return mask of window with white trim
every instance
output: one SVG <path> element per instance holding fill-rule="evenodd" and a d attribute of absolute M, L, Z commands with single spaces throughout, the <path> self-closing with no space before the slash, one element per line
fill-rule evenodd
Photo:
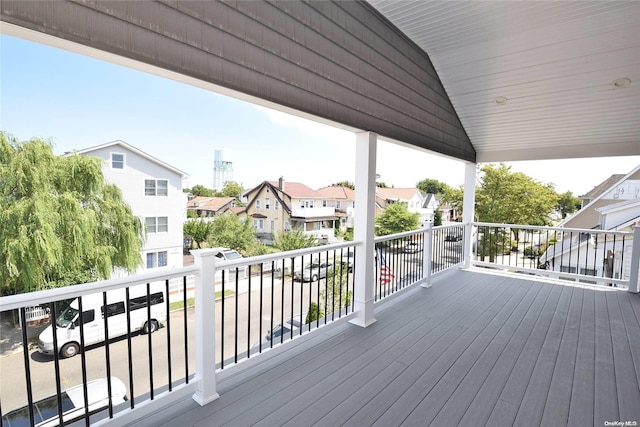
<path fill-rule="evenodd" d="M 111 169 L 124 169 L 125 157 L 126 156 L 122 153 L 111 153 Z"/>
<path fill-rule="evenodd" d="M 148 269 L 151 268 L 162 267 L 167 266 L 167 251 L 161 251 L 159 252 L 150 252 L 146 254 L 146 265 Z"/>
<path fill-rule="evenodd" d="M 168 217 L 146 217 L 145 220 L 146 229 L 148 234 L 164 232 L 168 232 Z"/>
<path fill-rule="evenodd" d="M 254 228 L 259 231 L 262 231 L 264 227 L 264 220 L 262 219 L 254 219 L 253 222 Z"/>
<path fill-rule="evenodd" d="M 267 196 L 267 198 L 265 198 L 265 203 L 264 203 L 266 211 L 267 210 L 271 209 L 270 208 L 270 200 Z"/>
<path fill-rule="evenodd" d="M 336 201 L 336 209 L 340 209 L 341 207 L 341 203 L 338 199 L 338 201 Z"/>
<path fill-rule="evenodd" d="M 276 221 L 272 220 L 270 222 L 270 229 L 271 231 L 275 231 L 275 222 Z"/>
<path fill-rule="evenodd" d="M 145 196 L 168 196 L 168 180 L 145 179 Z"/>
<path fill-rule="evenodd" d="M 277 210 L 279 209 L 279 202 L 280 201 L 276 200 L 274 202 L 274 209 Z"/>
<path fill-rule="evenodd" d="M 261 201 L 260 199 L 256 199 L 255 204 L 255 209 L 259 210 L 260 208 L 261 210 Z"/>

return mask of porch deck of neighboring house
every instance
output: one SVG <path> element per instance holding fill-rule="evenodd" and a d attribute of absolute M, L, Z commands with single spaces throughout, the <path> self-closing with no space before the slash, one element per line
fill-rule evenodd
<path fill-rule="evenodd" d="M 333 327 L 322 328 L 302 343 L 290 342 L 287 350 L 272 357 L 266 355 L 255 365 L 219 382 L 217 400 L 202 407 L 188 397 L 135 425 L 164 426 L 282 426 L 365 426 L 488 425 L 603 426 L 610 422 L 640 422 L 640 295 L 608 288 L 596 288 L 552 281 L 527 275 L 501 274 L 457 269 L 437 278 L 429 289 L 416 286 L 394 298 L 390 298 L 376 305 L 376 323 L 365 329 L 345 322 Z"/>

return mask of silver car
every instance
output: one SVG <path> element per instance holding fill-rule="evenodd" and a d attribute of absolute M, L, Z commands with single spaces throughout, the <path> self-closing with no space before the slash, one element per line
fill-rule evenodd
<path fill-rule="evenodd" d="M 309 281 L 313 282 L 321 278 L 325 278 L 330 268 L 332 268 L 333 263 L 326 261 L 321 262 L 314 262 L 307 265 L 302 269 L 294 272 L 294 279 L 301 281 Z"/>

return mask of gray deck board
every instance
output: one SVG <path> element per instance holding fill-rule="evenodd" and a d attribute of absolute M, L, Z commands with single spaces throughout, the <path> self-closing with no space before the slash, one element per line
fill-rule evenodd
<path fill-rule="evenodd" d="M 297 344 L 293 340 L 282 354 L 260 356 L 252 366 L 218 383 L 219 399 L 201 408 L 188 398 L 151 416 L 139 425 L 192 426 L 306 426 L 491 425 L 558 425 L 603 426 L 605 421 L 640 421 L 640 297 L 616 290 L 600 290 L 532 280 L 524 276 L 493 275 L 471 271 L 457 271 L 436 280 L 430 289 L 416 287 L 408 290 L 407 295 L 376 305 L 376 323 L 365 329 L 346 323 L 326 332 L 321 328 L 307 341 Z"/>
<path fill-rule="evenodd" d="M 569 409 L 569 415 L 567 421 L 569 425 L 589 425 L 594 423 L 594 406 L 595 362 L 594 358 L 595 350 L 595 301 L 593 292 L 584 292 L 583 299 L 581 321 L 579 327 L 578 342 Z"/>

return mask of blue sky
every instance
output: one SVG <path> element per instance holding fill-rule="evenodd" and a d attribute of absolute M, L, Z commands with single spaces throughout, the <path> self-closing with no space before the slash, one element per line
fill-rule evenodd
<path fill-rule="evenodd" d="M 354 181 L 354 134 L 154 75 L 58 49 L 3 35 L 0 40 L 0 129 L 24 140 L 39 136 L 51 140 L 57 154 L 85 148 L 120 139 L 190 174 L 185 186 L 201 184 L 212 188 L 214 149 L 228 149 L 234 169 L 233 178 L 247 189 L 265 180 L 275 180 L 280 176 L 318 188 L 342 180 Z M 381 141 L 378 151 L 377 171 L 386 184 L 398 187 L 411 187 L 424 178 L 434 178 L 454 186 L 462 184 L 464 177 L 463 163 Z M 566 160 L 510 163 L 514 170 L 521 171 L 544 183 L 555 183 L 557 191 L 571 191 L 577 195 L 585 193 L 613 173 L 627 173 L 640 163 L 640 156 L 625 158 Z"/>

